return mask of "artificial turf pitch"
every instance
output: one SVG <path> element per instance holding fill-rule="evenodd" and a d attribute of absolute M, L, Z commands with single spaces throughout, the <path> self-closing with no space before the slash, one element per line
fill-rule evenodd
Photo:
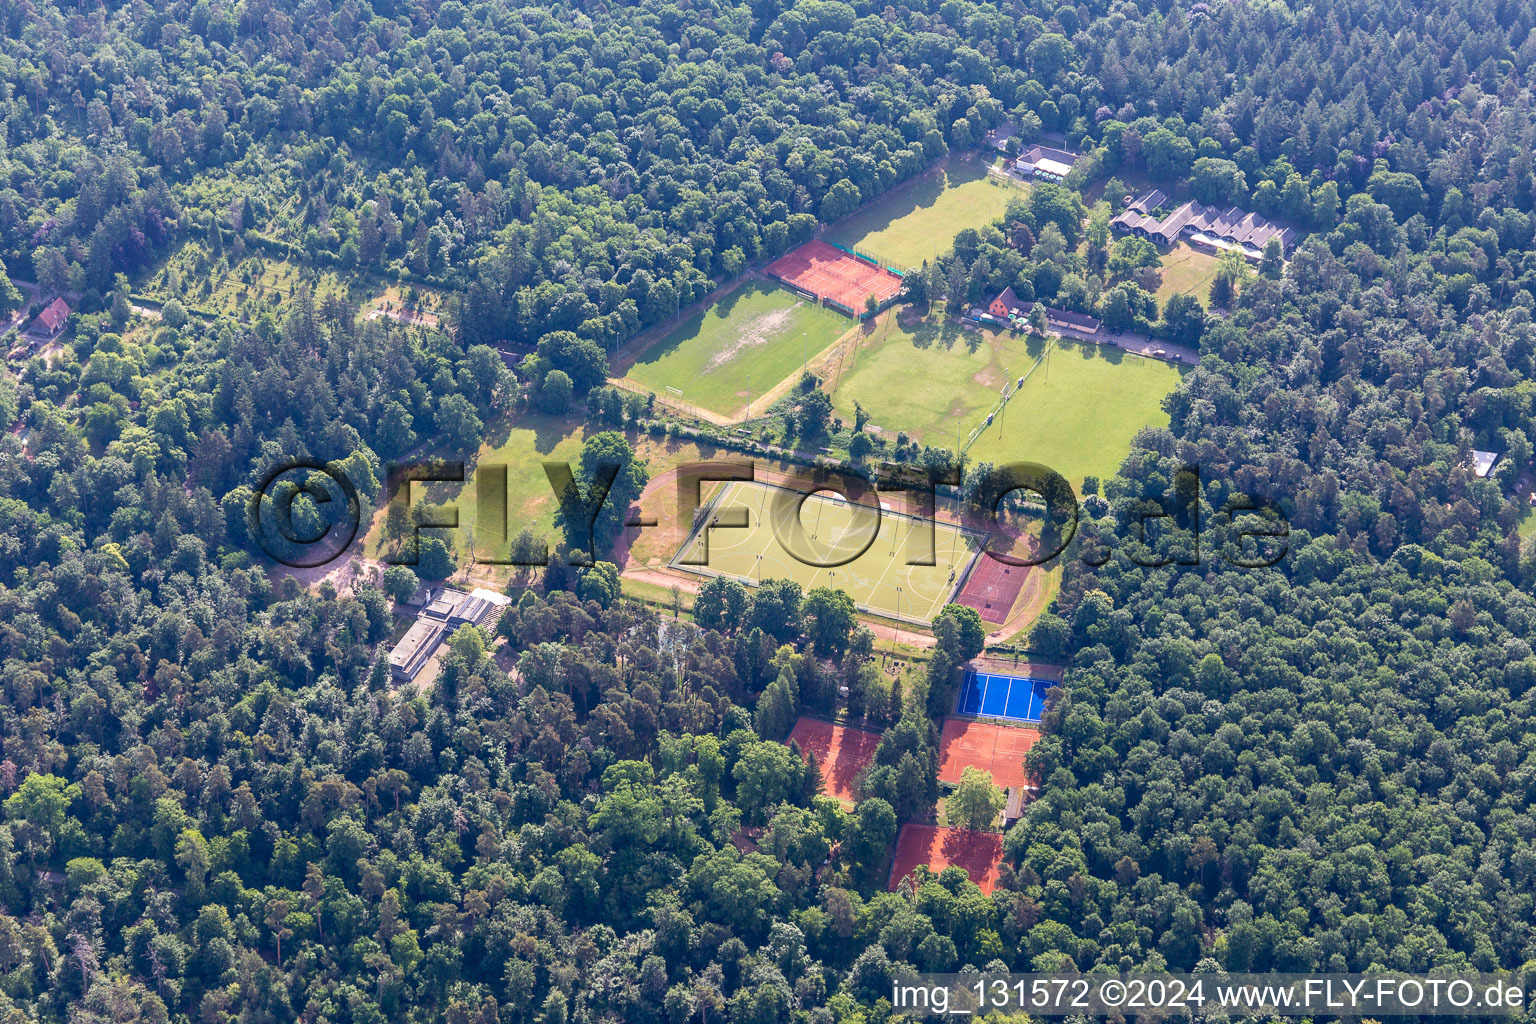
<path fill-rule="evenodd" d="M 804 592 L 816 587 L 833 587 L 845 591 L 863 612 L 926 624 L 952 599 L 976 560 L 984 539 L 975 531 L 882 508 L 876 537 L 862 553 L 841 565 L 807 564 L 834 561 L 837 552 L 852 553 L 867 530 L 855 516 L 868 516 L 827 491 L 812 494 L 799 506 L 798 521 L 804 540 L 794 540 L 798 492 L 765 482 L 733 481 L 720 489 L 671 563 L 672 567 L 705 575 L 726 575 L 755 587 L 766 579 L 787 578 L 800 583 Z M 725 509 L 742 508 L 748 512 L 746 527 L 712 527 Z M 932 538 L 932 565 L 908 564 L 927 556 L 929 530 Z M 796 557 L 796 549 L 810 558 Z"/>

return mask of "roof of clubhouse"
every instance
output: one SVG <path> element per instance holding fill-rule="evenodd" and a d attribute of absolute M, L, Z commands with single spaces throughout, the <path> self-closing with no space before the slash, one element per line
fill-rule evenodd
<path fill-rule="evenodd" d="M 1170 246 L 1183 235 L 1217 248 L 1236 248 L 1251 256 L 1259 256 L 1269 239 L 1278 239 L 1284 252 L 1289 252 L 1297 240 L 1296 231 L 1284 228 L 1262 216 L 1233 206 L 1225 209 L 1190 200 L 1160 218 L 1156 213 L 1167 204 L 1169 197 L 1161 190 L 1153 189 L 1133 199 L 1111 223 L 1117 229 L 1142 235 Z"/>

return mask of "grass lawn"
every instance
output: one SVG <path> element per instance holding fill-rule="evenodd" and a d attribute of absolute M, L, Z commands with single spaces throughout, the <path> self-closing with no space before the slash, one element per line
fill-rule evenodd
<path fill-rule="evenodd" d="M 973 461 L 1029 460 L 1052 467 L 1078 487 L 1085 475 L 1106 477 L 1115 473 L 1140 427 L 1168 423 L 1160 400 L 1177 386 L 1181 370 L 1160 361 L 1126 356 L 1116 348 L 1058 343 L 1046 365 L 1036 370 L 996 424 L 979 437 L 968 453 Z M 994 407 L 1003 383 L 1025 374 L 1044 351 L 1044 341 L 1029 335 L 973 331 L 923 321 L 905 328 L 892 321 L 864 340 L 833 396 L 836 413 L 851 422 L 857 400 L 891 440 L 899 430 L 926 444 L 954 448 Z"/>
<path fill-rule="evenodd" d="M 751 279 L 706 310 L 691 317 L 644 349 L 624 374 L 627 380 L 663 396 L 667 387 L 681 388 L 684 401 L 722 415 L 734 415 L 745 410 L 749 391 L 757 397 L 799 370 L 805 351 L 814 356 L 855 325 L 853 321 L 774 284 Z"/>
<path fill-rule="evenodd" d="M 566 461 L 576 466 L 585 432 L 579 420 L 573 417 L 523 413 L 511 424 L 501 421 L 490 425 L 475 462 L 466 466 L 467 484 L 416 482 L 411 485 L 411 501 L 425 497 L 430 503 L 457 508 L 461 531 L 477 524 L 477 487 L 473 474 L 484 467 L 506 466 L 508 534 L 510 538 L 527 525 L 539 535 L 553 540 L 555 497 L 541 465 L 546 461 Z M 367 541 L 371 556 L 383 550 L 384 509 L 380 509 Z M 454 540 L 461 553 L 467 552 L 466 540 L 460 535 Z"/>
<path fill-rule="evenodd" d="M 1192 294 L 1204 305 L 1209 306 L 1210 285 L 1216 273 L 1218 262 L 1217 257 L 1197 250 L 1180 241 L 1172 251 L 1163 256 L 1163 280 L 1155 296 L 1160 309 L 1172 294 Z"/>
<path fill-rule="evenodd" d="M 575 469 L 587 431 L 575 417 L 525 413 L 509 426 L 504 426 L 484 442 L 474 465 L 477 473 L 490 466 L 506 466 L 508 537 L 514 536 L 525 526 L 530 527 L 535 534 L 553 541 L 556 536 L 553 517 L 558 503 L 542 467 L 545 461 L 569 462 Z M 471 479 L 451 501 L 458 506 L 461 528 L 478 522 L 477 484 Z"/>
<path fill-rule="evenodd" d="M 498 420 L 490 424 L 475 461 L 466 466 L 466 482 L 413 482 L 411 498 L 458 509 L 459 531 L 441 531 L 440 537 L 451 533 L 462 563 L 467 561 L 468 545 L 465 528 L 475 529 L 478 555 L 482 558 L 505 557 L 508 551 L 489 548 L 490 531 L 478 527 L 479 472 L 490 467 L 506 467 L 507 533 L 509 539 L 526 527 L 553 546 L 560 536 L 554 522 L 557 501 L 543 469 L 543 462 L 568 462 L 575 471 L 589 429 L 577 418 L 528 412 L 517 415 L 514 421 Z M 642 435 L 629 437 L 630 444 L 652 477 L 681 463 L 698 461 L 708 456 L 697 445 L 666 438 L 658 440 Z M 383 532 L 387 509 L 380 508 L 373 519 L 366 545 L 368 555 L 376 558 L 385 550 Z M 504 580 L 512 575 L 512 566 L 495 566 L 493 572 Z M 637 547 L 659 531 L 651 529 L 638 532 Z M 659 560 L 670 557 L 676 542 Z"/>
<path fill-rule="evenodd" d="M 1168 424 L 1161 400 L 1177 387 L 1184 368 L 1153 359 L 1128 355 L 1115 348 L 1082 343 L 1058 342 L 1045 362 L 1010 401 L 1005 415 L 978 438 L 968 453 L 973 459 L 997 462 L 1020 457 L 1052 467 L 1078 487 L 1086 474 L 1104 479 L 1115 474 L 1128 452 L 1135 434 L 1145 426 Z"/>
<path fill-rule="evenodd" d="M 731 482 L 718 489 L 714 509 L 747 509 L 747 528 L 717 528 L 690 536 L 672 565 L 685 571 L 735 577 L 754 587 L 764 579 L 787 578 L 799 582 L 805 592 L 824 586 L 845 590 L 859 607 L 881 615 L 926 623 L 952 598 L 981 541 L 978 535 L 943 522 L 930 522 L 897 513 L 857 513 L 848 502 L 822 493 L 809 496 L 763 482 Z M 934 564 L 911 564 L 931 559 Z M 822 567 L 818 562 L 840 562 Z"/>
<path fill-rule="evenodd" d="M 1009 200 L 1022 194 L 1026 186 L 1006 184 L 988 176 L 984 165 L 977 161 L 951 160 L 943 167 L 904 184 L 827 228 L 824 239 L 855 247 L 899 268 L 916 268 L 926 260 L 931 261 L 949 249 L 956 234 L 965 227 L 981 228 L 1004 215 Z"/>
<path fill-rule="evenodd" d="M 887 317 L 873 333 L 861 340 L 833 395 L 835 413 L 849 423 L 855 419 L 855 402 L 861 404 L 888 440 L 903 432 L 926 444 L 953 448 L 995 399 L 1006 369 L 1016 377 L 1030 366 L 1044 346 L 1039 341 L 1003 334 L 993 338 L 978 331 L 965 331 L 949 321 L 941 327 L 927 320 L 903 328 L 894 317 Z"/>

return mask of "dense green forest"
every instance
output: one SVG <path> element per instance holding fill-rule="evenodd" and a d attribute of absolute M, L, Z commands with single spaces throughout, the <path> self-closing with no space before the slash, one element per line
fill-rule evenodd
<path fill-rule="evenodd" d="M 71 4 L 0 1 L 0 254 L 9 278 L 76 297 L 68 341 L 56 358 L 29 357 L 0 382 L 0 1010 L 8 1021 L 596 1022 L 879 1022 L 895 970 L 1499 968 L 1536 974 L 1536 562 L 1514 487 L 1536 440 L 1535 10 L 1503 1 L 1261 3 L 659 2 L 542 5 L 341 0 Z M 371 511 L 388 463 L 423 444 L 463 453 L 492 421 L 552 392 L 563 406 L 604 383 L 613 346 L 945 157 L 959 158 L 1006 118 L 1027 142 L 1052 132 L 1087 155 L 1081 172 L 974 230 L 910 284 L 913 299 L 977 297 L 1004 286 L 1199 345 L 1201 360 L 1084 515 L 1059 595 L 1029 643 L 1068 666 L 1030 759 L 1044 790 L 1006 837 L 1001 883 L 986 895 L 959 868 L 889 893 L 884 872 L 899 825 L 934 808 L 937 727 L 980 630 L 963 612 L 945 612 L 927 659 L 886 674 L 846 594 L 785 584 L 706 586 L 689 622 L 618 597 L 611 566 L 551 566 L 491 630 L 455 633 L 437 684 L 424 693 L 390 684 L 393 582 L 309 589 L 268 565 L 245 531 L 252 484 L 282 456 L 344 461 Z M 1204 200 L 1246 204 L 1307 233 L 1287 265 L 1228 274 L 1218 314 L 1186 301 L 1153 304 L 1136 247 L 1109 243 L 1103 208 L 1080 192 L 1101 179 L 1188 182 Z M 189 242 L 227 270 L 249 255 L 454 292 L 451 330 L 412 330 L 303 289 L 238 316 L 168 302 L 153 329 L 130 332 L 130 296 Z M 1205 516 L 1239 493 L 1273 500 L 1290 521 L 1289 555 L 1273 568 L 1138 564 L 1119 556 L 1145 496 L 1187 500 L 1174 477 L 1198 464 Z M 821 769 L 781 742 L 796 712 L 842 706 L 886 729 L 854 811 L 817 794 Z M 1473 447 L 1502 453 L 1488 480 L 1465 468 Z M 510 370 L 496 346 L 533 353 Z"/>

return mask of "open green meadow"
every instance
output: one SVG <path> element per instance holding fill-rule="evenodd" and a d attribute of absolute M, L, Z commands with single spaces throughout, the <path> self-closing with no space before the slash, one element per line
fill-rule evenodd
<path fill-rule="evenodd" d="M 523 413 L 512 423 L 498 420 L 487 426 L 487 435 L 474 462 L 466 467 L 468 482 L 412 482 L 411 500 L 457 508 L 459 527 L 453 539 L 462 556 L 467 556 L 468 540 L 465 530 L 474 530 L 476 546 L 486 558 L 493 555 L 489 549 L 490 531 L 479 525 L 478 483 L 494 479 L 481 471 L 494 467 L 504 467 L 506 476 L 508 537 L 514 536 L 524 527 L 531 528 L 538 537 L 553 540 L 556 499 L 541 465 L 546 461 L 577 463 L 585 433 L 577 417 Z M 384 510 L 380 510 L 368 540 L 370 554 L 385 550 Z"/>
<path fill-rule="evenodd" d="M 261 253 L 237 257 L 227 251 L 216 255 L 198 242 L 187 243 L 156 272 L 143 289 L 147 297 L 164 302 L 174 298 L 190 309 L 201 309 L 224 314 L 246 313 L 254 318 L 267 311 L 280 318 L 300 286 L 306 284 L 317 298 L 332 292 L 345 295 L 353 305 L 360 305 L 370 293 L 362 281 L 344 281 L 331 272 L 312 273 L 285 261 Z"/>
<path fill-rule="evenodd" d="M 462 564 L 468 561 L 471 532 L 480 559 L 505 558 L 507 543 L 498 547 L 490 543 L 496 527 L 480 523 L 479 497 L 482 486 L 494 486 L 496 469 L 504 469 L 508 542 L 526 527 L 552 547 L 561 537 L 554 520 L 558 502 L 542 466 L 546 462 L 566 462 L 575 470 L 580 459 L 582 445 L 593 431 L 576 416 L 521 412 L 511 419 L 499 418 L 489 422 L 475 460 L 466 465 L 466 482 L 413 482 L 411 500 L 457 509 L 459 529 L 439 532 L 445 541 L 451 538 Z M 642 434 L 628 436 L 635 455 L 653 478 L 678 465 L 707 458 L 695 443 L 669 438 L 654 439 Z M 384 529 L 387 509 L 380 508 L 374 517 L 366 543 L 367 554 L 376 557 L 389 549 Z M 650 550 L 663 541 L 664 531 L 652 529 L 639 532 L 634 538 L 635 549 L 644 548 L 659 564 L 672 556 L 676 541 L 663 553 Z M 665 517 L 665 501 L 655 503 L 653 510 Z"/>
<path fill-rule="evenodd" d="M 478 483 L 488 467 L 505 467 L 507 490 L 507 534 L 510 539 L 527 526 L 538 537 L 552 540 L 557 536 L 554 521 L 558 501 L 543 469 L 544 461 L 567 462 L 575 469 L 586 432 L 575 417 L 524 413 L 511 425 L 503 428 L 482 447 L 474 465 L 475 479 L 463 486 L 451 500 L 458 508 L 460 526 L 477 528 L 479 536 L 488 536 L 485 528 L 479 526 Z"/>
<path fill-rule="evenodd" d="M 1113 347 L 1057 342 L 1047 362 L 1034 371 L 1000 418 L 977 439 L 967 454 L 972 461 L 1026 460 L 1047 465 L 1078 486 L 1087 474 L 1103 478 L 1116 472 L 1139 428 L 1168 423 L 1160 401 L 1177 386 L 1181 370 L 1158 360 L 1129 356 Z M 1046 342 L 1032 335 L 962 330 L 925 321 L 903 328 L 892 319 L 863 341 L 832 396 L 836 413 L 851 422 L 858 401 L 890 440 L 901 430 L 924 444 L 952 448 L 961 443 L 996 405 L 1003 384 L 1026 374 L 1045 351 Z"/>
<path fill-rule="evenodd" d="M 807 497 L 801 505 L 798 492 L 762 482 L 730 482 L 721 488 L 708 513 L 717 516 L 722 509 L 747 509 L 746 528 L 712 528 L 689 535 L 671 564 L 676 568 L 708 575 L 734 576 L 753 587 L 765 579 L 788 578 L 800 583 L 803 590 L 824 586 L 845 590 L 860 608 L 883 616 L 923 622 L 931 621 L 955 593 L 980 546 L 979 536 L 952 525 L 885 511 L 874 528 L 872 512 L 856 512 L 845 499 L 825 492 Z M 855 556 L 841 565 L 822 567 L 808 562 L 840 560 L 836 556 Z M 914 565 L 909 562 L 927 559 L 931 553 L 933 565 Z"/>
<path fill-rule="evenodd" d="M 1173 294 L 1189 294 L 1198 298 L 1203 305 L 1208 305 L 1211 281 L 1215 278 L 1218 262 L 1215 256 L 1195 249 L 1183 242 L 1178 242 L 1171 251 L 1162 256 L 1162 282 L 1155 295 L 1160 309 Z"/>
<path fill-rule="evenodd" d="M 625 379 L 663 396 L 668 387 L 681 389 L 683 401 L 721 415 L 735 415 L 745 410 L 750 395 L 759 397 L 798 370 L 806 353 L 814 356 L 855 325 L 853 321 L 777 285 L 751 279 L 706 310 L 687 319 L 643 349 L 625 373 Z"/>
<path fill-rule="evenodd" d="M 944 167 L 895 188 L 883 196 L 827 228 L 824 239 L 857 248 L 899 268 L 915 268 L 949 250 L 957 232 L 968 227 L 980 229 L 1003 215 L 1010 200 L 1022 194 L 1026 186 L 993 179 L 980 162 L 951 160 Z"/>

